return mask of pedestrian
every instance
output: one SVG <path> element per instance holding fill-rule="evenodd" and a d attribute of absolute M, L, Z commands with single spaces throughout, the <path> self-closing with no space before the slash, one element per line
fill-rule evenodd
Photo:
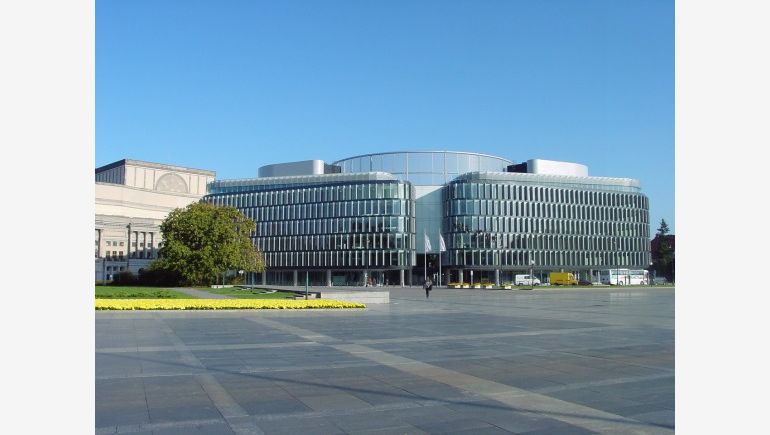
<path fill-rule="evenodd" d="M 432 289 L 432 281 L 429 279 L 428 278 L 425 282 L 424 286 L 426 294 L 426 298 L 429 298 L 429 294 Z"/>

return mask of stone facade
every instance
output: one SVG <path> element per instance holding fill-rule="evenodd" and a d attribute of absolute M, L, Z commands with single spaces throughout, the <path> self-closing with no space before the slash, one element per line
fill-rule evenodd
<path fill-rule="evenodd" d="M 115 273 L 128 270 L 136 274 L 157 258 L 163 242 L 159 227 L 169 212 L 198 201 L 206 192 L 206 184 L 215 179 L 215 172 L 134 160 L 122 160 L 117 162 L 97 168 L 95 172 L 95 275 L 96 281 L 109 280 Z"/>

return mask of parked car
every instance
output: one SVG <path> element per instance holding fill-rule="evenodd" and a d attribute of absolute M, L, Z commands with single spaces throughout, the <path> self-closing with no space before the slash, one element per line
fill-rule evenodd
<path fill-rule="evenodd" d="M 579 282 L 575 275 L 569 272 L 551 272 L 549 275 L 549 282 L 554 285 L 577 285 Z"/>
<path fill-rule="evenodd" d="M 523 274 L 521 275 L 515 275 L 514 280 L 514 285 L 540 285 L 541 281 L 533 275 L 531 276 L 527 274 Z"/>

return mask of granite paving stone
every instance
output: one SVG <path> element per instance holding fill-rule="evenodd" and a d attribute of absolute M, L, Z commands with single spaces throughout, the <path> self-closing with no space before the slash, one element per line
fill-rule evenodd
<path fill-rule="evenodd" d="M 494 291 L 437 288 L 426 301 L 422 289 L 389 287 L 390 304 L 370 304 L 365 310 L 228 310 L 200 312 L 97 312 L 95 325 L 96 433 L 185 433 L 346 434 L 492 433 L 571 434 L 614 432 L 673 433 L 675 397 L 674 291 L 670 289 L 550 289 Z"/>

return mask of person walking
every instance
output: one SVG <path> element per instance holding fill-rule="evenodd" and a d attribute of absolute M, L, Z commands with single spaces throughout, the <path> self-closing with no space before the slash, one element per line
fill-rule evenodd
<path fill-rule="evenodd" d="M 432 281 L 429 279 L 427 279 L 424 284 L 424 286 L 426 294 L 426 298 L 429 298 L 429 294 L 432 289 Z"/>

